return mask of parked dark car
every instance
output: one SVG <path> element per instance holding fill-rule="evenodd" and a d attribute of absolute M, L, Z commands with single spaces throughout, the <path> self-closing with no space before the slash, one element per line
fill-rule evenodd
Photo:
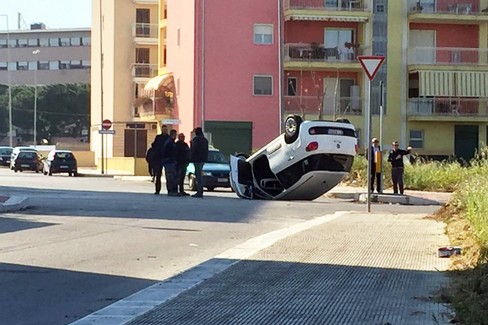
<path fill-rule="evenodd" d="M 11 155 L 13 150 L 13 148 L 12 147 L 4 146 L 0 146 L 0 165 L 6 166 L 10 166 Z"/>
<path fill-rule="evenodd" d="M 203 176 L 203 187 L 212 192 L 216 187 L 220 187 L 229 188 L 230 186 L 229 178 L 230 168 L 229 161 L 222 152 L 217 149 L 213 148 L 209 148 L 208 161 L 204 164 L 202 172 Z M 196 177 L 194 173 L 195 171 L 194 165 L 190 163 L 187 169 L 187 177 L 189 189 L 196 192 Z"/>
<path fill-rule="evenodd" d="M 78 176 L 77 161 L 74 155 L 71 151 L 67 150 L 53 150 L 49 152 L 47 159 L 44 160 L 43 173 L 50 176 L 55 173 L 68 173 L 69 176 Z"/>
<path fill-rule="evenodd" d="M 35 151 L 20 151 L 11 162 L 11 167 L 12 165 L 15 172 L 27 170 L 34 171 L 39 174 L 43 167 L 42 163 L 42 159 L 39 153 Z"/>

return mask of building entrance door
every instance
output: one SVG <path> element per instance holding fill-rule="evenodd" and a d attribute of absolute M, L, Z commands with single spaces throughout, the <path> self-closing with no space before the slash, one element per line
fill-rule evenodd
<path fill-rule="evenodd" d="M 455 156 L 459 159 L 461 158 L 466 161 L 470 161 L 474 156 L 475 152 L 478 148 L 478 137 L 479 135 L 478 126 L 474 125 L 455 125 L 454 146 Z"/>

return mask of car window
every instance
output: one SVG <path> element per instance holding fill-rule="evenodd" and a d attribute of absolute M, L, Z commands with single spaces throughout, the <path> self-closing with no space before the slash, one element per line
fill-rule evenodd
<path fill-rule="evenodd" d="M 12 149 L 6 148 L 0 148 L 0 154 L 3 155 L 10 155 L 12 153 Z"/>
<path fill-rule="evenodd" d="M 214 163 L 228 163 L 228 161 L 227 159 L 222 152 L 211 150 L 213 151 L 209 151 L 208 158 L 207 162 Z"/>
<path fill-rule="evenodd" d="M 55 158 L 58 159 L 63 159 L 68 160 L 73 159 L 73 157 L 72 153 L 64 152 L 58 152 L 57 154 L 56 152 Z"/>
<path fill-rule="evenodd" d="M 21 151 L 18 156 L 20 158 L 24 158 L 31 159 L 36 157 L 37 156 L 35 152 L 25 151 Z"/>

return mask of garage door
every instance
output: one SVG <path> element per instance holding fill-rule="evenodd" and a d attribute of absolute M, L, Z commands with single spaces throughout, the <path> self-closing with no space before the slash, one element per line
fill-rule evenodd
<path fill-rule="evenodd" d="M 238 153 L 243 153 L 250 154 L 252 149 L 252 122 L 241 122 L 219 121 L 205 121 L 205 132 L 211 134 L 211 140 L 213 145 L 227 155 Z"/>

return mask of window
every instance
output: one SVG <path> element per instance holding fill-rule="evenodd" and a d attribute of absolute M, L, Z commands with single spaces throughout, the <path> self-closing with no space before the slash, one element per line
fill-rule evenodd
<path fill-rule="evenodd" d="M 62 37 L 64 38 L 60 38 L 60 42 L 61 46 L 65 47 L 70 46 L 70 38 L 66 37 Z"/>
<path fill-rule="evenodd" d="M 7 46 L 7 39 L 0 39 L 0 48 L 6 48 Z"/>
<path fill-rule="evenodd" d="M 40 40 L 36 39 L 28 39 L 28 46 L 31 47 L 37 47 L 39 42 L 38 41 Z"/>
<path fill-rule="evenodd" d="M 254 44 L 273 44 L 273 25 L 271 24 L 255 24 L 254 27 Z"/>
<path fill-rule="evenodd" d="M 37 70 L 38 66 L 37 65 L 37 61 L 29 61 L 28 64 L 28 70 Z"/>
<path fill-rule="evenodd" d="M 254 95 L 272 95 L 272 77 L 270 76 L 254 76 L 254 83 L 253 87 L 254 89 L 253 91 Z"/>
<path fill-rule="evenodd" d="M 8 41 L 9 47 L 17 47 L 17 40 L 15 39 L 9 39 Z"/>
<path fill-rule="evenodd" d="M 325 49 L 334 49 L 336 48 L 339 52 L 341 59 L 347 59 L 347 54 L 351 52 L 353 48 L 347 48 L 345 43 L 353 43 L 353 30 L 349 29 L 331 29 L 327 28 L 325 31 Z"/>
<path fill-rule="evenodd" d="M 59 67 L 61 70 L 70 69 L 70 61 L 60 61 Z"/>
<path fill-rule="evenodd" d="M 91 38 L 89 37 L 82 37 L 82 45 L 86 45 L 87 46 L 91 45 Z"/>
<path fill-rule="evenodd" d="M 27 39 L 18 39 L 18 47 L 27 47 L 28 43 Z"/>
<path fill-rule="evenodd" d="M 80 46 L 81 44 L 81 38 L 77 37 L 73 37 L 70 39 L 71 45 L 72 46 Z"/>
<path fill-rule="evenodd" d="M 383 13 L 385 12 L 385 8 L 384 4 L 377 4 L 376 7 L 376 12 L 379 13 Z"/>
<path fill-rule="evenodd" d="M 287 80 L 287 96 L 296 96 L 297 92 L 297 79 L 294 77 L 288 77 Z"/>
<path fill-rule="evenodd" d="M 59 45 L 60 47 L 59 38 L 50 38 L 49 41 L 49 46 L 54 47 L 58 47 Z"/>
<path fill-rule="evenodd" d="M 6 70 L 8 69 L 8 65 L 7 62 L 0 62 L 0 71 L 2 70 Z"/>
<path fill-rule="evenodd" d="M 424 144 L 423 141 L 424 143 L 423 136 L 424 138 L 423 130 L 410 130 L 409 135 L 409 144 L 414 148 L 423 148 Z"/>
<path fill-rule="evenodd" d="M 47 38 L 40 38 L 39 41 L 39 46 L 44 47 L 48 47 L 49 45 L 49 39 Z"/>
<path fill-rule="evenodd" d="M 29 65 L 27 61 L 21 61 L 17 62 L 17 70 L 28 70 Z"/>
<path fill-rule="evenodd" d="M 80 69 L 84 68 L 82 66 L 82 62 L 79 60 L 74 60 L 70 61 L 70 69 Z"/>
<path fill-rule="evenodd" d="M 91 65 L 91 61 L 89 60 L 83 60 L 82 63 L 82 67 L 85 69 L 90 69 Z"/>
<path fill-rule="evenodd" d="M 49 61 L 49 70 L 59 70 L 59 61 Z"/>
<path fill-rule="evenodd" d="M 38 69 L 41 70 L 49 70 L 49 61 L 39 61 L 38 65 Z"/>
<path fill-rule="evenodd" d="M 8 62 L 8 69 L 9 71 L 13 71 L 17 70 L 17 63 L 15 62 Z"/>

